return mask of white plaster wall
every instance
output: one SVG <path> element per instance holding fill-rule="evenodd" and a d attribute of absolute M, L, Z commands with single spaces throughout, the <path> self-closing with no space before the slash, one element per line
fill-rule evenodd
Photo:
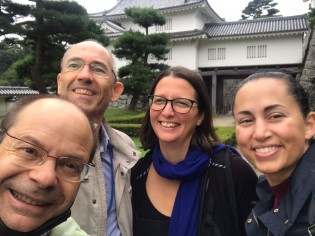
<path fill-rule="evenodd" d="M 172 19 L 172 30 L 166 31 L 164 32 L 172 32 L 187 31 L 195 29 L 202 29 L 204 25 L 204 19 L 202 15 L 197 13 L 197 9 L 193 9 L 195 10 L 183 11 L 169 13 L 165 13 L 164 15 L 167 19 L 170 18 Z M 120 22 L 123 27 L 127 30 L 131 29 L 136 31 L 145 32 L 145 30 L 132 22 L 131 18 L 130 18 L 120 21 Z M 149 27 L 149 33 L 156 33 L 155 26 L 151 26 L 153 27 Z"/>
<path fill-rule="evenodd" d="M 13 105 L 14 105 L 15 101 L 6 101 L 6 99 L 10 96 L 3 97 L 5 96 L 1 96 L 0 99 L 0 117 L 3 117 Z M 26 96 L 29 96 L 27 95 L 19 95 L 18 97 L 22 98 Z"/>
<path fill-rule="evenodd" d="M 235 66 L 249 66 L 260 65 L 291 64 L 302 63 L 303 44 L 303 40 L 302 35 L 294 35 L 292 36 L 279 36 L 271 38 L 257 38 L 245 39 L 223 40 L 219 41 L 211 40 L 202 40 L 199 47 L 198 54 L 199 67 L 212 67 Z M 267 58 L 247 58 L 247 46 L 254 46 L 267 45 Z M 226 48 L 226 60 L 208 60 L 208 48 Z"/>
<path fill-rule="evenodd" d="M 170 46 L 172 49 L 172 60 L 167 60 L 163 63 L 173 66 L 181 65 L 194 70 L 198 68 L 213 67 L 251 66 L 268 65 L 295 64 L 302 63 L 303 54 L 302 53 L 303 44 L 301 35 L 297 35 L 293 36 L 287 36 L 268 38 L 264 38 L 240 39 L 215 41 L 207 39 L 203 39 L 199 42 L 198 40 L 189 40 L 173 41 Z M 267 45 L 267 58 L 247 58 L 247 46 L 252 46 L 255 45 Z M 226 48 L 226 60 L 208 60 L 208 48 Z M 126 65 L 126 61 L 120 60 L 114 58 L 117 68 Z M 113 46 L 109 46 L 110 51 Z"/>
<path fill-rule="evenodd" d="M 199 17 L 197 17 L 198 15 L 195 10 L 191 10 L 189 11 L 181 12 L 177 12 L 173 13 L 170 15 L 165 15 L 167 19 L 168 18 L 172 18 L 172 30 L 168 32 L 174 32 L 187 31 L 197 29 L 202 29 L 203 25 L 204 27 L 204 22 L 200 19 L 200 15 Z"/>
<path fill-rule="evenodd" d="M 183 41 L 177 41 L 173 42 L 172 47 L 172 59 L 170 60 L 166 60 L 165 63 L 166 64 L 170 65 L 171 67 L 176 66 L 183 66 L 193 70 L 197 70 L 197 59 L 198 41 L 194 40 L 187 40 Z"/>

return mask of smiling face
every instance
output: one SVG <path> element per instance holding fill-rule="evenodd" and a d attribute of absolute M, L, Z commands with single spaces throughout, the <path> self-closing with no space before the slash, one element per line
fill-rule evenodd
<path fill-rule="evenodd" d="M 17 157 L 15 152 L 11 151 L 12 143 L 17 141 L 5 135 L 0 147 L 0 216 L 2 220 L 9 228 L 23 232 L 28 232 L 33 230 L 40 226 L 50 219 L 63 213 L 70 208 L 78 191 L 80 183 L 67 182 L 59 178 L 55 171 L 56 163 L 56 158 L 47 157 L 46 161 L 42 165 L 29 168 L 25 168 L 20 166 L 15 162 Z M 93 135 L 88 120 L 80 110 L 72 104 L 58 99 L 43 99 L 34 102 L 22 110 L 19 114 L 14 124 L 9 128 L 8 133 L 13 136 L 41 147 L 48 151 L 48 155 L 56 157 L 64 156 L 74 158 L 78 158 L 87 163 L 93 147 Z"/>
<path fill-rule="evenodd" d="M 298 104 L 294 99 L 287 91 L 287 86 L 284 81 L 268 78 L 261 78 L 263 79 L 254 80 L 247 82 L 237 93 L 235 99 L 233 112 L 235 120 L 235 130 L 239 148 L 247 160 L 266 176 L 268 182 L 272 185 L 278 184 L 290 176 L 297 163 L 308 147 L 308 141 L 314 134 L 314 115 L 311 114 L 304 118 Z"/>
<path fill-rule="evenodd" d="M 104 112 L 110 102 L 116 101 L 123 91 L 123 85 L 119 82 L 114 82 L 113 66 L 111 57 L 108 51 L 99 44 L 95 42 L 87 41 L 72 46 L 65 54 L 62 64 L 62 71 L 58 75 L 57 79 L 58 87 L 58 94 L 68 100 L 79 106 L 89 117 L 93 122 L 100 123 L 103 118 Z M 108 71 L 109 77 L 107 78 L 94 77 L 89 67 L 87 64 L 101 65 Z M 85 63 L 82 69 L 78 71 L 68 71 L 65 66 L 72 62 L 77 62 L 79 61 Z"/>
<path fill-rule="evenodd" d="M 192 137 L 194 132 L 197 125 L 200 125 L 203 119 L 203 115 L 198 115 L 198 106 L 193 106 L 189 113 L 181 114 L 174 112 L 169 101 L 166 106 L 163 110 L 157 111 L 150 109 L 150 121 L 153 129 L 159 140 L 160 146 L 170 144 L 174 147 L 180 147 L 184 149 L 188 149 Z M 165 98 L 169 100 L 179 98 L 184 98 L 197 101 L 195 89 L 184 79 L 168 76 L 160 80 L 155 88 L 154 95 L 159 96 Z"/>

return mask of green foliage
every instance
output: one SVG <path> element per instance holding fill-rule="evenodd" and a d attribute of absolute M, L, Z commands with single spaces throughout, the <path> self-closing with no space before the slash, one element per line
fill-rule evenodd
<path fill-rule="evenodd" d="M 215 126 L 215 130 L 218 135 L 220 140 L 224 143 L 228 145 L 235 146 L 237 145 L 236 138 L 234 131 L 234 127 L 220 126 L 216 127 Z"/>
<path fill-rule="evenodd" d="M 148 29 L 148 28 L 154 25 L 163 25 L 167 22 L 163 14 L 156 10 L 152 8 L 144 8 L 132 7 L 130 8 L 126 8 L 125 11 L 126 15 L 132 18 L 133 19 L 133 23 L 137 24 L 146 29 L 146 33 Z"/>
<path fill-rule="evenodd" d="M 140 32 L 137 31 L 137 32 L 130 30 L 126 32 L 125 32 L 120 36 L 118 38 L 113 44 L 114 48 L 113 52 L 117 58 L 121 59 L 125 59 L 134 62 L 140 60 L 138 61 L 145 62 L 146 60 L 146 55 L 144 49 L 143 51 L 143 47 L 147 44 L 147 40 L 144 34 Z"/>
<path fill-rule="evenodd" d="M 5 71 L 6 72 L 0 74 L 0 86 L 9 86 L 13 85 L 11 83 L 17 76 L 16 71 L 11 68 L 9 68 L 9 69 Z"/>
<path fill-rule="evenodd" d="M 314 27 L 315 23 L 315 8 L 310 8 L 310 10 L 308 14 L 309 25 L 311 29 Z"/>
<path fill-rule="evenodd" d="M 143 114 L 144 115 L 145 110 L 137 110 L 139 109 L 132 110 L 121 108 L 108 108 L 105 113 L 104 116 L 107 121 L 111 121 L 116 120 L 122 118 L 124 119 Z"/>
<path fill-rule="evenodd" d="M 156 33 L 154 34 L 147 35 L 147 48 L 146 48 L 148 55 L 149 53 L 153 60 L 154 59 L 159 61 L 160 60 L 165 60 L 165 54 L 169 52 L 169 50 L 166 46 L 170 39 L 171 39 L 171 35 L 167 33 Z"/>
<path fill-rule="evenodd" d="M 18 24 L 13 24 L 15 23 L 15 19 L 18 18 L 29 15 L 30 10 L 30 6 L 14 3 L 10 0 L 1 0 L 0 3 L 0 36 L 5 36 L 5 35 L 13 33 L 18 34 L 23 31 L 23 28 Z"/>
<path fill-rule="evenodd" d="M 4 72 L 10 68 L 14 62 L 22 58 L 27 54 L 27 50 L 26 50 L 19 44 L 17 40 L 11 39 L 13 40 L 6 39 L 0 42 L 0 59 L 1 57 L 0 64 L 0 74 Z"/>
<path fill-rule="evenodd" d="M 34 64 L 34 61 L 35 59 L 33 54 L 28 54 L 23 58 L 14 63 L 13 67 L 17 74 L 18 78 L 23 81 L 23 85 L 27 86 L 34 89 L 35 87 L 33 82 L 31 78 L 32 78 L 31 71 Z"/>
<path fill-rule="evenodd" d="M 243 20 L 248 18 L 253 19 L 264 17 L 270 17 L 275 15 L 280 11 L 274 7 L 277 5 L 278 5 L 278 3 L 274 3 L 273 0 L 251 0 L 253 1 L 249 2 L 245 9 L 241 12 L 243 13 L 241 16 Z"/>
<path fill-rule="evenodd" d="M 123 79 L 121 79 L 121 82 L 123 82 L 125 87 L 125 91 L 124 92 L 128 94 L 136 94 L 140 95 L 144 94 L 148 94 L 148 90 L 154 77 L 154 71 L 151 71 L 150 67 L 147 66 L 141 63 L 139 63 L 135 62 L 130 64 L 123 67 L 118 71 L 118 76 Z"/>
<path fill-rule="evenodd" d="M 108 120 L 107 118 L 108 123 L 109 122 L 114 122 L 116 124 L 129 124 L 127 123 L 134 124 L 141 124 L 143 120 L 145 112 L 144 114 L 144 112 L 136 115 L 126 116 L 119 116 L 113 119 Z"/>
<path fill-rule="evenodd" d="M 163 33 L 146 35 L 138 31 L 129 30 L 129 31 L 123 33 L 113 44 L 114 48 L 113 52 L 117 58 L 121 59 L 125 59 L 131 61 L 132 63 L 139 62 L 147 64 L 149 54 L 153 59 L 160 60 L 165 60 L 165 54 L 170 50 L 166 46 L 170 38 L 170 34 L 166 33 Z"/>
<path fill-rule="evenodd" d="M 166 45 L 170 39 L 170 34 L 165 33 L 153 34 L 148 34 L 148 27 L 155 25 L 160 25 L 165 23 L 165 17 L 160 13 L 152 8 L 128 8 L 124 11 L 128 16 L 132 17 L 134 22 L 145 29 L 146 33 L 145 34 L 139 31 L 134 31 L 130 30 L 122 34 L 113 44 L 114 48 L 113 52 L 117 58 L 126 60 L 131 62 L 129 64 L 119 69 L 118 74 L 125 87 L 125 93 L 133 96 L 129 108 L 131 109 L 135 109 L 138 100 L 141 95 L 146 95 L 156 74 L 165 69 L 169 66 L 158 61 L 165 60 L 165 55 L 169 50 Z M 153 63 L 149 63 L 149 55 L 152 62 Z"/>

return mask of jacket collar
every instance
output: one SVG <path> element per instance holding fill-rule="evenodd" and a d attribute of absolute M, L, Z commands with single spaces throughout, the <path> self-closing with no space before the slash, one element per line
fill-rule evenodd
<path fill-rule="evenodd" d="M 257 192 L 259 199 L 259 201 L 253 210 L 254 214 L 267 226 L 274 235 L 283 235 L 289 227 L 293 225 L 299 215 L 299 214 L 315 188 L 314 186 L 315 180 L 315 144 L 314 144 L 308 148 L 297 165 L 291 176 L 290 185 L 286 194 L 276 209 L 272 210 L 273 196 L 269 185 L 264 176 L 260 177 L 257 187 Z M 286 224 L 283 222 L 289 222 Z"/>
<path fill-rule="evenodd" d="M 110 145 L 114 148 L 113 149 L 115 160 L 117 160 L 121 165 L 127 169 L 131 168 L 135 165 L 139 158 L 141 154 L 131 142 L 133 141 L 131 139 L 129 144 L 126 139 L 127 135 L 122 132 L 112 128 L 104 119 L 103 124 L 103 125 L 108 136 Z M 118 150 L 119 154 L 117 155 Z"/>

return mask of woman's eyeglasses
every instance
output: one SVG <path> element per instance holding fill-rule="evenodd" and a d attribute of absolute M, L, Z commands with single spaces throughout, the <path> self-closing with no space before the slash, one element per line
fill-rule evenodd
<path fill-rule="evenodd" d="M 174 111 L 181 114 L 185 114 L 189 112 L 191 112 L 190 111 L 194 105 L 198 105 L 198 103 L 196 101 L 184 98 L 180 98 L 172 99 L 170 100 L 160 96 L 155 95 L 152 95 L 148 96 L 149 101 L 149 105 L 152 110 L 158 111 L 163 110 L 166 106 L 169 101 L 173 110 Z"/>

